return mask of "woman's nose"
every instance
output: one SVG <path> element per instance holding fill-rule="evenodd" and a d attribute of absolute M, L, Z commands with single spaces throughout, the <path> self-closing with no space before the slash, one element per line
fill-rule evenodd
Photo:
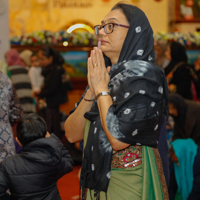
<path fill-rule="evenodd" d="M 99 35 L 106 35 L 104 28 L 102 27 L 99 31 Z"/>

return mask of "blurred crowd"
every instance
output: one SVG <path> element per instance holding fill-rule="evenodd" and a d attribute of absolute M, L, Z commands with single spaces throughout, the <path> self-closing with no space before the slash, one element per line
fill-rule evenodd
<path fill-rule="evenodd" d="M 64 60 L 60 53 L 53 48 L 45 46 L 37 52 L 33 52 L 27 49 L 19 53 L 16 49 L 11 49 L 5 53 L 5 62 L 1 61 L 0 63 L 1 79 L 0 78 L 1 97 L 3 96 L 6 98 L 4 94 L 7 94 L 7 98 L 3 102 L 7 102 L 6 108 L 0 105 L 0 112 L 8 117 L 1 118 L 0 123 L 2 124 L 0 132 L 2 133 L 5 127 L 11 124 L 12 129 L 6 130 L 7 136 L 0 134 L 0 142 L 1 146 L 0 161 L 4 159 L 9 155 L 13 155 L 15 152 L 13 146 L 15 142 L 17 152 L 19 152 L 21 147 L 14 141 L 13 142 L 12 131 L 15 139 L 16 134 L 16 126 L 17 122 L 24 114 L 35 113 L 44 118 L 47 125 L 47 129 L 50 133 L 54 133 L 61 140 L 63 135 L 60 125 L 63 118 L 66 120 L 67 114 L 59 112 L 59 105 L 68 101 L 67 90 L 73 88 L 66 88 L 71 84 L 68 76 L 64 68 Z M 5 137 L 10 137 L 11 139 L 8 146 L 4 140 Z M 9 81 L 9 84 L 5 83 Z"/>
<path fill-rule="evenodd" d="M 164 70 L 167 80 L 169 92 L 169 99 L 168 103 L 169 111 L 169 115 L 166 126 L 167 128 L 167 136 L 169 148 L 169 167 L 170 171 L 169 192 L 169 200 L 195 200 L 199 199 L 200 191 L 200 151 L 199 147 L 200 143 L 200 74 L 200 55 L 194 63 L 189 63 L 185 48 L 179 42 L 172 42 L 169 46 L 166 41 L 160 40 L 155 44 L 156 60 L 156 64 Z"/>
<path fill-rule="evenodd" d="M 26 50 L 19 52 L 15 49 L 10 49 L 5 55 L 6 62 L 0 61 L 0 93 L 1 97 L 0 104 L 0 145 L 1 149 L 0 156 L 0 162 L 9 156 L 21 151 L 21 148 L 15 139 L 16 135 L 16 124 L 21 119 L 24 114 L 36 113 L 44 119 L 49 133 L 54 133 L 61 141 L 64 136 L 61 131 L 61 115 L 58 106 L 68 101 L 67 91 L 72 89 L 69 77 L 64 69 L 64 60 L 60 53 L 49 46 L 45 46 L 37 52 Z M 177 199 L 190 199 L 194 200 L 200 192 L 200 151 L 199 149 L 200 141 L 200 55 L 194 63 L 189 64 L 185 48 L 180 43 L 174 42 L 170 44 L 160 39 L 155 45 L 156 59 L 156 64 L 164 70 L 167 80 L 169 92 L 169 115 L 166 126 L 169 149 L 169 159 L 170 175 L 169 190 L 170 200 Z M 65 121 L 67 116 L 63 116 Z"/>

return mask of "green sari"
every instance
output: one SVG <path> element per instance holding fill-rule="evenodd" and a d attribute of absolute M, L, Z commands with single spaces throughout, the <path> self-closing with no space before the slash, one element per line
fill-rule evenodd
<path fill-rule="evenodd" d="M 142 164 L 131 168 L 125 168 L 121 169 L 119 168 L 111 169 L 111 176 L 109 184 L 107 193 L 103 192 L 100 192 L 100 200 L 168 200 L 168 193 L 164 175 L 162 170 L 162 166 L 159 154 L 157 149 L 155 149 L 146 146 L 142 146 Z M 86 144 L 87 138 L 90 125 L 90 121 L 87 120 L 86 125 L 84 137 L 84 148 Z M 87 200 L 95 200 L 94 195 L 94 191 L 88 189 L 87 194 Z"/>

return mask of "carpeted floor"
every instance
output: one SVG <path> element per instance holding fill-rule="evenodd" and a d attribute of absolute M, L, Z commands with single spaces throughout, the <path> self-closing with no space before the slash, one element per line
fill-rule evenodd
<path fill-rule="evenodd" d="M 58 183 L 57 183 L 60 194 L 62 200 L 74 200 L 79 199 L 79 181 L 78 174 L 81 167 L 82 166 L 74 166 L 74 170 L 71 173 L 67 174 L 58 181 Z"/>

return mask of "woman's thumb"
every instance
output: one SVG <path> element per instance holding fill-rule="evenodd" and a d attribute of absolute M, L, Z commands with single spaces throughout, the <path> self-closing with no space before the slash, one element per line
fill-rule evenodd
<path fill-rule="evenodd" d="M 108 74 L 109 73 L 111 69 L 111 66 L 108 66 L 107 69 Z"/>

